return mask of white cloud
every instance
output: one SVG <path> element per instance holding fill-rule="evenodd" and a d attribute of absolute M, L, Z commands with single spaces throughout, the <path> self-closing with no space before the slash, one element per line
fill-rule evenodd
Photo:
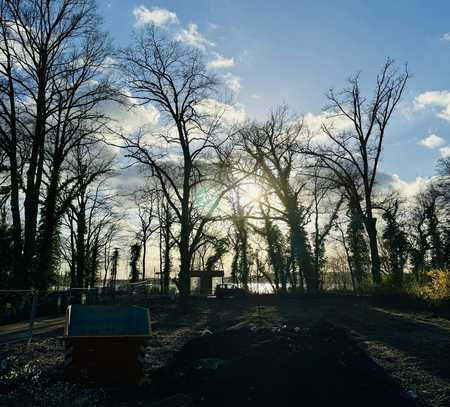
<path fill-rule="evenodd" d="M 310 112 L 304 116 L 303 121 L 304 124 L 311 133 L 311 134 L 315 135 L 319 135 L 322 131 L 322 124 L 327 120 L 327 116 L 325 113 L 317 114 L 317 115 Z"/>
<path fill-rule="evenodd" d="M 323 133 L 322 129 L 322 125 L 325 124 L 329 127 L 337 131 L 350 130 L 353 126 L 351 121 L 343 116 L 339 116 L 330 118 L 328 113 L 324 112 L 319 114 L 314 114 L 310 112 L 303 116 L 303 124 L 309 131 L 313 136 L 321 136 Z"/>
<path fill-rule="evenodd" d="M 420 140 L 419 144 L 429 149 L 434 149 L 441 146 L 445 143 L 444 139 L 440 137 L 435 134 L 430 134 L 430 135 L 421 140 Z"/>
<path fill-rule="evenodd" d="M 234 75 L 230 73 L 227 73 L 227 74 L 223 76 L 224 81 L 226 86 L 236 95 L 238 94 L 241 88 L 241 86 L 240 77 Z"/>
<path fill-rule="evenodd" d="M 215 53 L 215 59 L 211 60 L 206 66 L 210 69 L 216 69 L 229 68 L 234 66 L 235 64 L 234 58 L 227 58 L 217 53 Z"/>
<path fill-rule="evenodd" d="M 429 185 L 431 181 L 429 178 L 419 177 L 410 182 L 402 180 L 396 173 L 392 177 L 392 181 L 391 186 L 405 197 L 410 197 L 415 196 L 421 192 L 425 191 Z"/>
<path fill-rule="evenodd" d="M 118 114 L 112 115 L 119 125 L 128 133 L 132 133 L 143 127 L 154 126 L 158 123 L 160 115 L 158 111 L 154 106 L 150 105 L 144 106 L 136 106 L 132 108 L 126 108 L 122 107 L 116 112 Z"/>
<path fill-rule="evenodd" d="M 441 38 L 441 40 L 448 41 L 450 41 L 450 32 L 446 32 L 448 33 L 444 33 Z"/>
<path fill-rule="evenodd" d="M 450 146 L 445 146 L 447 147 L 440 148 L 440 154 L 442 158 L 446 158 L 450 157 Z"/>
<path fill-rule="evenodd" d="M 119 146 L 123 143 L 119 134 L 129 136 L 141 129 L 145 129 L 154 128 L 159 123 L 160 114 L 158 110 L 152 105 L 131 106 L 135 101 L 127 91 L 124 91 L 127 99 L 127 103 L 121 104 L 112 101 L 103 103 L 102 110 L 112 119 L 108 126 L 113 130 L 110 134 L 105 135 L 105 142 Z"/>
<path fill-rule="evenodd" d="M 176 40 L 198 48 L 204 50 L 208 46 L 212 47 L 216 45 L 204 37 L 198 30 L 198 26 L 193 23 L 189 24 L 187 29 L 183 29 L 175 35 Z"/>
<path fill-rule="evenodd" d="M 425 191 L 432 181 L 432 178 L 418 177 L 411 181 L 405 181 L 400 178 L 397 174 L 393 174 L 390 178 L 389 186 L 391 190 L 398 192 L 401 195 L 408 198 L 415 196 L 421 192 Z"/>
<path fill-rule="evenodd" d="M 414 105 L 416 109 L 424 109 L 428 107 L 434 108 L 438 108 L 439 112 L 438 112 L 437 116 L 445 120 L 450 121 L 450 91 L 427 91 L 417 96 L 414 100 Z"/>
<path fill-rule="evenodd" d="M 0 38 L 0 63 L 6 62 L 7 58 L 6 50 L 10 51 L 13 62 L 19 70 L 24 70 L 24 65 L 33 64 L 32 58 L 20 39 L 20 36 L 27 38 L 26 29 L 18 23 L 10 22 L 5 22 L 5 28 L 7 31 L 7 37 L 9 37 L 8 43 L 8 47 L 5 46 L 5 42 Z"/>
<path fill-rule="evenodd" d="M 173 23 L 178 23 L 178 19 L 175 13 L 168 10 L 155 7 L 149 9 L 142 5 L 133 9 L 133 14 L 136 20 L 136 26 L 139 26 L 147 24 L 153 24 L 157 26 L 162 26 Z"/>
<path fill-rule="evenodd" d="M 197 107 L 197 111 L 213 115 L 220 115 L 222 120 L 228 124 L 242 123 L 246 120 L 247 116 L 245 109 L 243 105 L 237 103 L 233 105 L 226 104 L 215 99 L 210 98 L 202 101 L 201 104 Z"/>

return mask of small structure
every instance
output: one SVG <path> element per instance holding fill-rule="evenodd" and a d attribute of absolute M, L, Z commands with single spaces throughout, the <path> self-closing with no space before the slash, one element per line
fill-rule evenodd
<path fill-rule="evenodd" d="M 85 305 L 72 305 L 67 308 L 64 333 L 65 357 L 64 363 L 66 377 L 73 380 L 85 380 L 118 384 L 139 384 L 143 377 L 143 365 L 146 341 L 148 340 L 151 329 L 149 311 L 145 308 L 134 306 L 107 306 Z"/>
<path fill-rule="evenodd" d="M 208 295 L 212 294 L 212 278 L 222 278 L 223 280 L 224 274 L 224 270 L 217 270 L 213 271 L 190 271 L 190 278 L 200 278 L 200 295 Z"/>

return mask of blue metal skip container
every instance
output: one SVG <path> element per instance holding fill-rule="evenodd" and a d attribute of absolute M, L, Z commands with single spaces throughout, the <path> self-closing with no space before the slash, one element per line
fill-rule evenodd
<path fill-rule="evenodd" d="M 126 384 L 139 384 L 143 379 L 143 366 L 146 344 L 151 332 L 150 316 L 148 308 L 133 306 L 72 305 L 67 308 L 63 340 L 65 347 L 65 374 L 67 378 L 77 381 L 89 381 Z"/>

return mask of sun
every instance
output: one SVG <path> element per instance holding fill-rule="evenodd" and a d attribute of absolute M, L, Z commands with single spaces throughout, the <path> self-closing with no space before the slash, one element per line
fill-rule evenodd
<path fill-rule="evenodd" d="M 248 183 L 241 185 L 240 191 L 240 195 L 243 204 L 256 203 L 260 201 L 263 196 L 264 192 L 263 190 L 258 184 L 254 183 Z"/>

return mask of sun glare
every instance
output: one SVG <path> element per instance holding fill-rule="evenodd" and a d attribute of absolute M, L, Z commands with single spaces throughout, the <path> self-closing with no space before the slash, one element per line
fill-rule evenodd
<path fill-rule="evenodd" d="M 248 183 L 250 184 L 245 184 L 241 186 L 241 198 L 243 203 L 245 204 L 254 203 L 258 203 L 261 199 L 263 195 L 264 191 L 262 189 L 258 184 L 254 183 Z"/>

